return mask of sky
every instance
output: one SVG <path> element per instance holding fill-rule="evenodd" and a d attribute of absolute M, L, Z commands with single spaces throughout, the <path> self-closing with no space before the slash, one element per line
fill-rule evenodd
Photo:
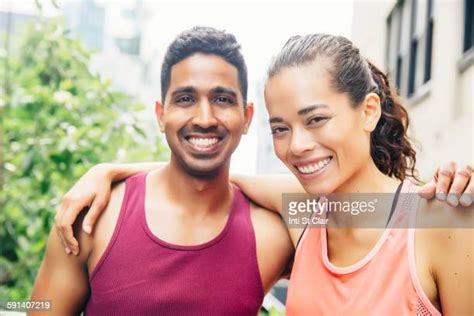
<path fill-rule="evenodd" d="M 144 5 L 148 19 L 146 23 L 148 34 L 147 38 L 154 39 L 143 45 L 150 45 L 159 52 L 163 52 L 176 35 L 184 30 L 196 25 L 212 26 L 220 29 L 224 29 L 234 34 L 242 46 L 242 50 L 247 63 L 249 78 L 249 88 L 248 97 L 249 101 L 255 101 L 255 116 L 248 135 L 244 136 L 232 159 L 231 172 L 251 174 L 256 172 L 257 148 L 258 144 L 257 131 L 258 116 L 265 115 L 265 109 L 255 87 L 263 83 L 267 66 L 272 56 L 276 54 L 291 35 L 323 32 L 351 37 L 352 14 L 353 4 L 352 0 L 340 0 L 326 1 L 316 0 L 308 1 L 242 0 L 237 2 L 228 0 L 212 1 L 150 1 L 144 0 Z M 9 5 L 13 12 L 36 12 L 35 0 L 8 0 L 3 2 L 2 6 Z M 97 0 L 96 3 L 108 7 L 117 12 L 122 8 L 133 5 L 134 0 Z M 113 29 L 114 33 L 127 32 L 127 27 L 117 19 L 116 24 L 112 15 L 112 23 L 108 23 Z M 49 0 L 40 0 L 43 5 L 43 10 L 46 15 L 54 15 L 58 12 L 52 7 Z M 152 100 L 144 100 L 147 105 L 154 106 Z M 264 136 L 270 138 L 270 129 Z M 60 7 L 64 1 L 56 0 Z"/>

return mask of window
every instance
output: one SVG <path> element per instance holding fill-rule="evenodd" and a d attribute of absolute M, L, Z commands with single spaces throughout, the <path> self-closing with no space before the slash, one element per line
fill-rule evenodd
<path fill-rule="evenodd" d="M 411 4 L 410 27 L 410 35 L 409 58 L 408 81 L 408 96 L 414 95 L 415 87 L 416 63 L 417 57 L 418 39 L 415 31 L 416 21 L 417 1 L 413 0 Z"/>
<path fill-rule="evenodd" d="M 395 6 L 387 19 L 387 48 L 386 61 L 388 70 L 390 75 L 396 84 L 400 94 L 409 97 L 415 94 L 418 88 L 431 79 L 431 66 L 434 22 L 433 15 L 433 0 L 399 0 Z"/>
<path fill-rule="evenodd" d="M 433 4 L 431 0 L 429 2 L 428 0 L 427 17 L 427 30 L 426 39 L 427 41 L 425 49 L 425 67 L 423 83 L 425 83 L 431 79 L 431 69 L 432 51 L 433 29 L 434 25 L 433 20 L 432 8 Z"/>
<path fill-rule="evenodd" d="M 466 52 L 474 46 L 474 4 L 472 0 L 464 0 L 465 4 L 464 8 L 465 10 L 464 33 L 464 39 L 463 52 Z"/>

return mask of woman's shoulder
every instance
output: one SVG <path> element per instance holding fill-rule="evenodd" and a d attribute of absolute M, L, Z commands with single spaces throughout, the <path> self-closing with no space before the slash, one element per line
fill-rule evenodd
<path fill-rule="evenodd" d="M 456 229 L 470 229 L 474 228 L 474 205 L 467 207 L 463 207 L 459 205 L 455 207 L 449 204 L 445 201 L 440 201 L 436 199 L 427 200 L 422 198 L 420 198 L 418 206 L 417 227 L 422 228 Z"/>
<path fill-rule="evenodd" d="M 435 199 L 429 200 L 419 198 L 416 226 L 418 238 L 424 240 L 428 248 L 433 266 L 438 267 L 436 270 L 448 269 L 453 264 L 459 264 L 468 253 L 472 253 L 474 238 L 474 207 L 451 206 L 445 201 L 439 201 Z"/>

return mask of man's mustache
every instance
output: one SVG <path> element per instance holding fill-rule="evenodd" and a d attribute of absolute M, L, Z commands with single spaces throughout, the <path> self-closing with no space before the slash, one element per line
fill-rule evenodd
<path fill-rule="evenodd" d="M 223 137 L 226 136 L 227 132 L 224 128 L 217 126 L 213 126 L 205 128 L 197 125 L 196 125 L 192 127 L 185 127 L 181 129 L 180 134 L 186 136 L 186 135 L 195 133 L 198 134 L 210 134 L 215 135 L 219 137 Z"/>

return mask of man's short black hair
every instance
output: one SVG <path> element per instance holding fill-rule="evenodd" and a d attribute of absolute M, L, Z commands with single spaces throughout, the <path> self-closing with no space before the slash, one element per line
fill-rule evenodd
<path fill-rule="evenodd" d="M 237 68 L 239 84 L 245 107 L 247 96 L 247 90 L 248 86 L 247 77 L 247 70 L 245 62 L 240 50 L 240 45 L 237 41 L 234 35 L 211 27 L 205 27 L 197 26 L 179 34 L 175 40 L 170 45 L 165 55 L 161 70 L 161 85 L 162 103 L 164 104 L 167 91 L 169 87 L 172 66 L 192 55 L 198 53 L 209 54 L 219 56 Z"/>

